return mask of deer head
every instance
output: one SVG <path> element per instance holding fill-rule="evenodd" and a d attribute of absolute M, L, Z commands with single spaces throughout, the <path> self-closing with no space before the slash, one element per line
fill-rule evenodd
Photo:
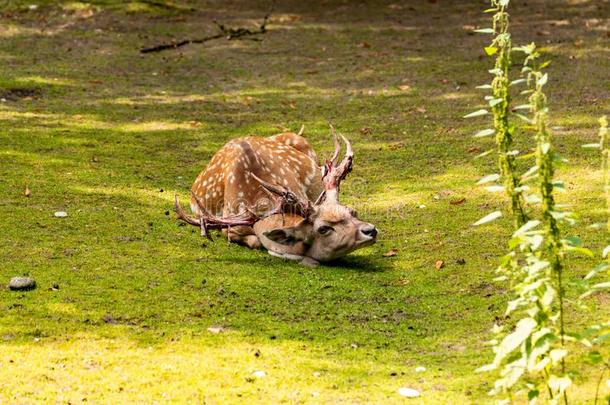
<path fill-rule="evenodd" d="M 266 239 L 280 246 L 273 246 L 274 250 L 308 257 L 318 261 L 328 261 L 345 255 L 357 249 L 374 244 L 378 232 L 375 226 L 359 219 L 355 210 L 339 203 L 339 191 L 341 182 L 352 169 L 353 159 L 353 150 L 350 143 L 345 137 L 341 136 L 346 146 L 346 153 L 342 161 L 338 165 L 338 158 L 341 148 L 334 129 L 331 125 L 335 148 L 334 156 L 324 164 L 322 179 L 324 190 L 313 205 L 306 201 L 298 201 L 296 205 L 301 207 L 302 219 L 295 225 L 268 229 L 270 224 L 262 223 L 254 228 L 258 235 L 257 227 L 261 230 L 262 236 L 261 241 L 267 248 Z M 279 196 L 285 196 L 287 192 L 256 178 L 264 188 Z M 285 248 L 297 246 L 297 250 Z"/>

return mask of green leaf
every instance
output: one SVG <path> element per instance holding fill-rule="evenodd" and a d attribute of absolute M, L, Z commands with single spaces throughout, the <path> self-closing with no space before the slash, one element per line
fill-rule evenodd
<path fill-rule="evenodd" d="M 472 32 L 481 33 L 490 34 L 494 34 L 495 32 L 493 28 L 485 28 L 481 29 L 477 29 Z"/>
<path fill-rule="evenodd" d="M 539 391 L 534 389 L 535 390 L 532 390 L 528 391 L 528 400 L 531 402 L 539 396 Z"/>
<path fill-rule="evenodd" d="M 602 282 L 604 283 L 599 283 L 592 286 L 593 289 L 599 290 L 606 289 L 610 288 L 610 282 Z"/>
<path fill-rule="evenodd" d="M 538 69 L 541 70 L 547 67 L 551 64 L 552 61 L 548 60 L 549 61 L 546 61 L 541 64 Z"/>
<path fill-rule="evenodd" d="M 498 52 L 498 48 L 493 46 L 489 46 L 484 48 L 485 53 L 489 56 L 491 56 L 497 53 Z"/>
<path fill-rule="evenodd" d="M 474 87 L 477 89 L 490 89 L 493 87 L 489 84 L 483 84 L 485 85 L 481 85 Z"/>
<path fill-rule="evenodd" d="M 610 268 L 610 264 L 605 263 L 601 263 L 591 270 L 584 278 L 584 280 L 588 280 L 594 277 L 601 272 L 602 272 Z"/>
<path fill-rule="evenodd" d="M 582 246 L 582 241 L 579 237 L 575 236 L 571 236 L 564 239 L 569 245 L 574 246 Z"/>
<path fill-rule="evenodd" d="M 593 252 L 589 249 L 581 247 L 575 246 L 566 246 L 566 251 L 568 252 L 579 253 L 592 258 L 595 256 Z"/>
<path fill-rule="evenodd" d="M 563 349 L 554 349 L 550 351 L 549 356 L 550 357 L 553 364 L 558 364 L 561 359 L 565 357 L 568 353 L 567 350 Z"/>
<path fill-rule="evenodd" d="M 498 4 L 501 6 L 505 6 L 504 7 L 508 6 L 510 0 L 499 0 Z"/>
<path fill-rule="evenodd" d="M 476 133 L 474 135 L 475 138 L 479 138 L 493 135 L 495 134 L 495 130 L 490 128 L 488 129 L 486 129 L 479 131 Z"/>
<path fill-rule="evenodd" d="M 529 230 L 533 229 L 538 226 L 541 222 L 542 221 L 536 220 L 529 220 L 528 222 L 521 226 L 518 230 L 514 232 L 513 236 L 517 236 L 522 235 L 529 231 Z"/>
<path fill-rule="evenodd" d="M 505 187 L 501 185 L 494 185 L 486 187 L 486 190 L 490 192 L 500 192 L 505 190 Z"/>
<path fill-rule="evenodd" d="M 493 221 L 502 216 L 502 214 L 500 211 L 496 211 L 491 213 L 480 219 L 471 226 L 477 226 L 485 224 Z"/>
<path fill-rule="evenodd" d="M 610 252 L 610 245 L 606 246 L 603 250 L 602 255 L 603 258 L 606 258 Z"/>
<path fill-rule="evenodd" d="M 500 177 L 500 175 L 498 174 L 491 174 L 486 176 L 485 176 L 478 181 L 477 184 L 483 184 L 497 181 Z"/>
<path fill-rule="evenodd" d="M 505 337 L 497 348 L 494 363 L 498 364 L 500 362 L 521 345 L 532 333 L 534 329 L 538 324 L 533 318 L 522 318 L 516 325 L 515 331 Z"/>
<path fill-rule="evenodd" d="M 538 167 L 536 164 L 529 169 L 522 175 L 522 178 L 525 178 L 530 176 L 538 171 Z"/>
<path fill-rule="evenodd" d="M 527 82 L 527 80 L 522 78 L 520 79 L 518 79 L 511 81 L 509 85 L 511 86 Z"/>
<path fill-rule="evenodd" d="M 599 351 L 594 350 L 596 351 L 591 351 L 587 353 L 587 358 L 590 363 L 595 364 L 600 364 L 603 360 L 603 358 Z"/>
<path fill-rule="evenodd" d="M 482 12 L 485 13 L 497 12 L 499 10 L 496 8 L 489 8 L 485 10 Z"/>
<path fill-rule="evenodd" d="M 531 104 L 523 104 L 521 105 L 519 105 L 512 108 L 515 110 L 531 110 L 532 106 Z"/>
<path fill-rule="evenodd" d="M 486 109 L 481 109 L 466 115 L 462 118 L 469 118 L 481 116 L 485 115 L 489 113 Z"/>
<path fill-rule="evenodd" d="M 526 122 L 530 124 L 532 123 L 532 120 L 529 118 L 521 114 L 517 113 L 512 113 L 516 116 Z"/>
<path fill-rule="evenodd" d="M 598 143 L 589 143 L 591 144 L 586 144 L 582 145 L 582 149 L 583 148 L 600 149 L 601 147 L 602 146 Z"/>
<path fill-rule="evenodd" d="M 494 149 L 490 149 L 474 157 L 474 159 L 478 159 L 486 156 L 494 152 L 496 150 Z"/>
<path fill-rule="evenodd" d="M 493 68 L 495 69 L 488 70 L 489 73 L 497 76 L 503 74 L 503 72 L 502 70 L 498 68 Z"/>
<path fill-rule="evenodd" d="M 491 108 L 498 104 L 502 102 L 504 100 L 501 98 L 493 98 L 488 101 L 488 102 Z"/>
<path fill-rule="evenodd" d="M 569 377 L 558 377 L 554 375 L 551 375 L 548 382 L 548 386 L 552 389 L 551 390 L 561 395 L 565 390 L 571 386 L 572 382 Z"/>
<path fill-rule="evenodd" d="M 537 80 L 537 84 L 541 86 L 544 86 L 548 81 L 548 74 L 545 73 L 544 75 Z"/>

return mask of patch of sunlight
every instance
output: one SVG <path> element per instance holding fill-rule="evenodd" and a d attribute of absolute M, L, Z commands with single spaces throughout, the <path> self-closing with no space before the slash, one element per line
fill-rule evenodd
<path fill-rule="evenodd" d="M 411 56 L 406 58 L 406 60 L 409 62 L 425 62 L 426 59 L 422 57 L 415 57 Z"/>
<path fill-rule="evenodd" d="M 70 402 L 137 403 L 157 401 L 183 403 L 201 402 L 224 403 L 235 401 L 235 403 L 300 403 L 314 400 L 326 403 L 349 402 L 349 403 L 399 401 L 400 397 L 397 391 L 402 382 L 387 377 L 394 367 L 401 367 L 398 361 L 376 361 L 367 356 L 349 357 L 337 357 L 298 341 L 247 340 L 231 331 L 211 336 L 190 338 L 184 337 L 152 346 L 143 346 L 123 337 L 112 339 L 82 333 L 56 341 L 47 341 L 44 337 L 36 342 L 21 344 L 0 344 L 0 360 L 5 366 L 0 369 L 0 380 L 4 382 L 0 395 L 0 402 Z M 428 399 L 440 401 L 443 397 L 450 402 L 458 403 L 467 400 L 461 390 L 455 389 L 452 393 L 434 389 L 434 385 L 442 381 L 442 376 L 432 377 L 416 384 L 425 393 Z M 454 377 L 448 384 L 465 384 L 464 377 Z M 414 371 L 407 371 L 405 378 L 416 378 Z M 405 354 L 398 357 L 404 362 L 409 356 Z M 256 351 L 263 354 L 259 356 L 252 355 Z"/>
<path fill-rule="evenodd" d="M 13 160 L 25 162 L 32 165 L 39 165 L 44 162 L 46 164 L 50 164 L 64 165 L 72 163 L 68 159 L 52 158 L 47 154 L 38 154 L 26 152 L 10 150 L 0 150 L 0 156 L 9 156 Z"/>
<path fill-rule="evenodd" d="M 16 58 L 16 56 L 9 53 L 0 51 L 0 60 L 8 61 L 15 60 Z"/>
<path fill-rule="evenodd" d="M 144 189 L 133 187 L 98 187 L 76 186 L 72 186 L 71 189 L 77 192 L 87 194 L 93 194 L 109 196 L 128 197 L 134 198 L 143 202 L 149 201 L 151 205 L 157 206 L 158 202 L 154 199 L 163 201 L 174 204 L 174 194 L 169 192 L 161 193 L 156 189 Z"/>
<path fill-rule="evenodd" d="M 0 112 L 0 120 L 14 121 L 18 119 L 30 119 L 34 118 L 47 119 L 59 119 L 62 117 L 56 114 L 36 113 L 30 112 L 22 112 L 14 111 L 6 109 L 2 109 Z"/>
<path fill-rule="evenodd" d="M 476 200 L 488 203 L 501 203 L 505 197 L 502 193 L 487 191 L 484 186 L 475 184 L 481 176 L 480 171 L 473 166 L 460 165 L 450 169 L 444 173 L 427 179 L 420 189 L 409 192 L 413 187 L 413 183 L 401 182 L 387 183 L 381 191 L 368 195 L 363 205 L 372 211 L 394 211 L 409 207 L 431 206 L 443 199 L 458 199 L 465 196 L 470 200 Z M 364 191 L 356 195 L 365 195 Z M 439 196 L 438 200 L 433 197 Z M 350 184 L 350 191 L 353 189 Z"/>
<path fill-rule="evenodd" d="M 51 77 L 33 76 L 23 76 L 15 78 L 15 81 L 19 82 L 23 82 L 29 84 L 55 85 L 70 86 L 76 86 L 76 84 L 73 80 L 64 78 Z"/>
<path fill-rule="evenodd" d="M 154 121 L 148 121 L 146 122 L 129 123 L 114 125 L 112 125 L 112 128 L 120 130 L 127 132 L 154 131 L 165 131 L 183 129 L 193 129 L 201 124 L 197 122 L 198 124 L 186 122 L 176 122 Z"/>
<path fill-rule="evenodd" d="M 200 121 L 177 122 L 165 121 L 153 121 L 118 123 L 108 122 L 99 120 L 91 115 L 68 115 L 26 112 L 22 112 L 0 109 L 0 120 L 14 121 L 20 119 L 43 119 L 47 124 L 51 123 L 83 129 L 102 129 L 129 132 L 171 131 L 172 130 L 187 130 L 199 128 L 203 125 Z"/>
<path fill-rule="evenodd" d="M 78 315 L 80 311 L 77 308 L 74 304 L 68 303 L 48 303 L 47 306 L 48 312 L 61 315 Z"/>
<path fill-rule="evenodd" d="M 450 100 L 467 99 L 473 98 L 477 96 L 477 94 L 471 92 L 467 93 L 463 92 L 450 92 L 442 95 L 433 97 L 432 99 L 435 100 Z"/>
<path fill-rule="evenodd" d="M 559 130 L 555 130 L 554 133 L 561 134 L 568 133 L 575 128 L 569 128 L 579 126 L 597 128 L 598 123 L 596 117 L 592 117 L 591 114 L 578 114 L 571 112 L 567 112 L 560 115 L 552 116 L 552 125 L 551 129 L 556 126 L 563 127 Z M 598 133 L 594 132 L 593 135 Z"/>
<path fill-rule="evenodd" d="M 61 6 L 63 10 L 68 11 L 77 11 L 88 10 L 93 8 L 92 5 L 87 3 L 75 1 L 71 1 L 66 3 Z"/>
<path fill-rule="evenodd" d="M 602 55 L 610 53 L 610 48 L 604 45 L 592 44 L 589 43 L 585 46 L 567 43 L 563 43 L 560 45 L 548 45 L 542 48 L 543 52 L 550 55 L 559 55 L 572 56 L 576 55 L 579 57 L 590 57 Z M 603 27 L 596 30 L 600 31 L 608 31 Z"/>
<path fill-rule="evenodd" d="M 158 104 L 175 104 L 191 102 L 201 102 L 209 100 L 208 96 L 194 94 L 184 95 L 177 95 L 163 94 L 161 95 L 148 95 L 140 97 L 131 97 L 133 98 L 123 97 L 117 98 L 113 100 L 105 100 L 112 103 L 122 105 L 135 105 Z"/>
<path fill-rule="evenodd" d="M 0 24 L 0 38 L 9 38 L 17 36 L 28 36 L 38 34 L 41 32 L 40 29 L 33 28 L 12 24 Z"/>

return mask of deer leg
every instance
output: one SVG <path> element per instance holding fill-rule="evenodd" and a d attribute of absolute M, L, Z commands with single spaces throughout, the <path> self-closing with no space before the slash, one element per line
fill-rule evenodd
<path fill-rule="evenodd" d="M 307 256 L 305 256 L 299 263 L 300 265 L 304 265 L 304 266 L 313 268 L 319 266 L 320 263 L 316 260 Z"/>
<path fill-rule="evenodd" d="M 254 233 L 253 227 L 241 226 L 235 226 L 237 227 L 232 227 L 228 230 L 223 230 L 222 233 L 226 237 L 232 242 L 242 245 L 246 246 L 252 249 L 260 249 L 262 245 L 258 237 Z"/>

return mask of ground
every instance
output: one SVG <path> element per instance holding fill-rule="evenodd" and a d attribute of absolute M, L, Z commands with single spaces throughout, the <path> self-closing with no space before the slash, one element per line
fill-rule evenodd
<path fill-rule="evenodd" d="M 482 106 L 482 94 L 473 87 L 487 81 L 490 62 L 481 50 L 488 38 L 470 33 L 474 27 L 487 27 L 486 1 L 437 1 L 385 2 L 361 1 L 277 2 L 263 41 L 216 41 L 153 54 L 140 55 L 139 47 L 216 33 L 213 19 L 231 26 L 256 26 L 270 5 L 263 1 L 126 2 L 103 0 L 87 2 L 5 1 L 0 20 L 0 283 L 5 285 L 13 275 L 31 275 L 39 284 L 33 292 L 0 291 L 0 403 L 56 402 L 60 403 L 197 402 L 216 403 L 396 403 L 400 386 L 421 390 L 423 403 L 485 403 L 494 377 L 472 371 L 492 358 L 484 343 L 494 322 L 502 322 L 508 286 L 492 281 L 498 256 L 504 252 L 510 227 L 508 218 L 478 229 L 469 225 L 492 210 L 507 207 L 501 195 L 491 195 L 474 184 L 480 176 L 495 171 L 492 158 L 472 159 L 492 144 L 471 137 L 485 122 L 460 117 Z M 352 140 L 356 153 L 354 171 L 344 183 L 342 199 L 381 230 L 379 243 L 329 265 L 310 269 L 216 239 L 210 243 L 177 222 L 171 210 L 174 192 L 187 199 L 190 184 L 220 145 L 233 138 L 252 134 L 269 135 L 306 125 L 305 135 L 322 156 L 331 153 L 328 120 Z M 559 173 L 568 186 L 561 198 L 581 213 L 580 226 L 570 230 L 598 250 L 606 237 L 585 227 L 604 218 L 599 155 L 579 145 L 596 141 L 596 118 L 610 111 L 609 1 L 603 0 L 511 1 L 515 42 L 537 41 L 551 60 L 549 94 L 556 145 L 569 162 Z M 607 296 L 592 299 L 593 312 L 570 309 L 570 328 L 608 318 Z M 591 401 L 599 369 L 581 368 L 574 402 Z M 594 261 L 571 260 L 569 277 L 575 281 Z M 55 211 L 67 211 L 67 218 L 54 218 Z M 392 248 L 398 252 L 391 258 L 382 256 Z"/>

